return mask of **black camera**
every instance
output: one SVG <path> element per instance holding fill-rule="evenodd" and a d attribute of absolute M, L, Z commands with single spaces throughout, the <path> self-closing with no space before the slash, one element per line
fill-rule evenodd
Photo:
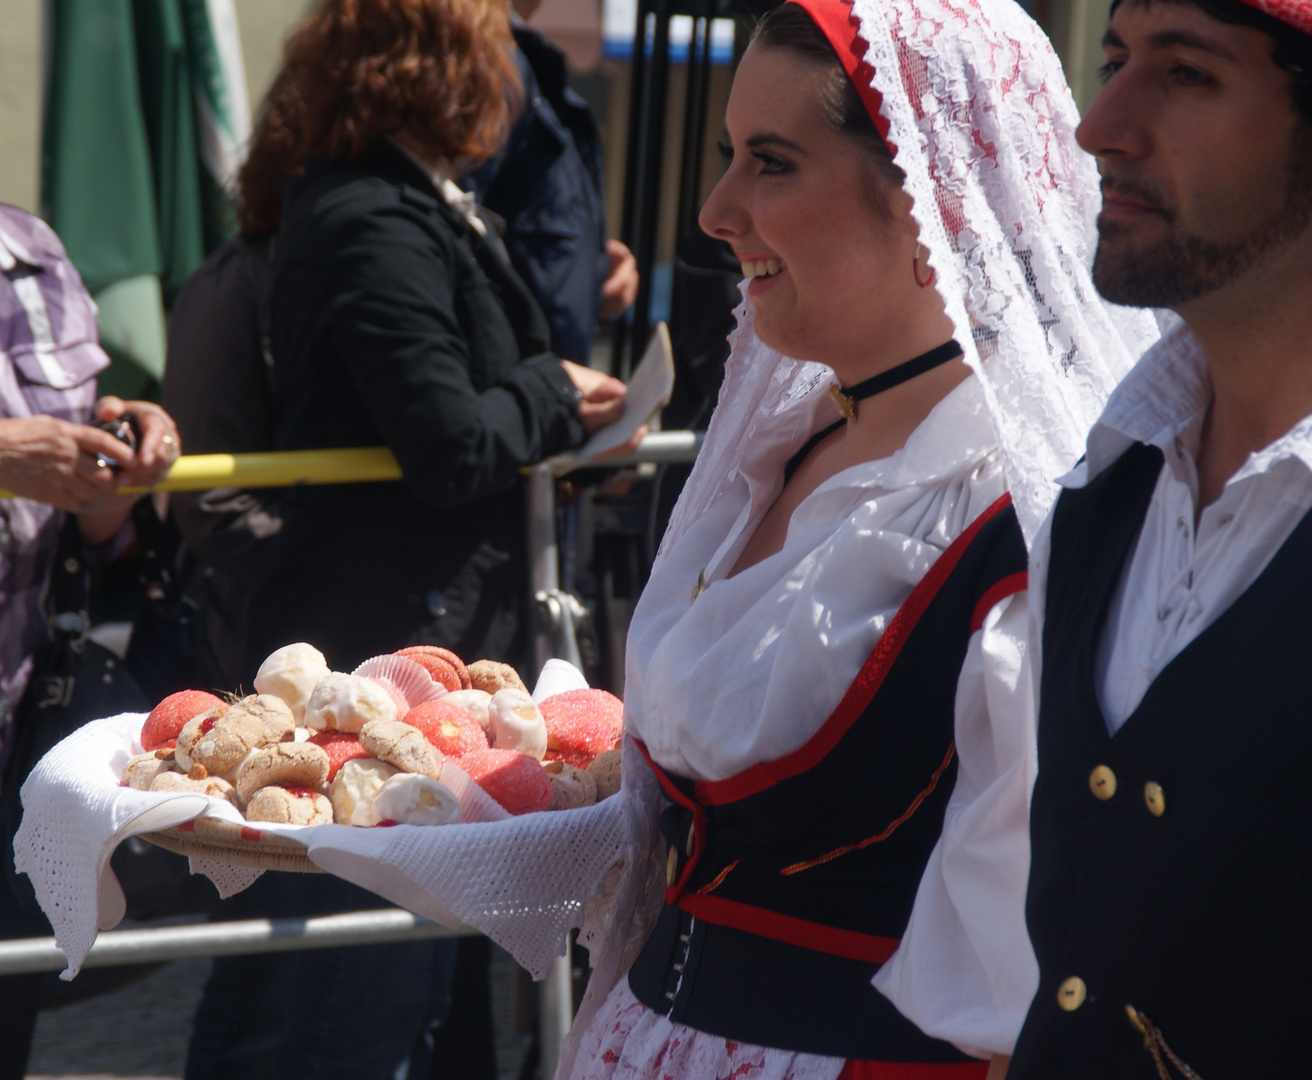
<path fill-rule="evenodd" d="M 140 442 L 140 434 L 135 415 L 127 411 L 118 419 L 94 423 L 94 426 L 107 432 L 128 446 L 135 452 Z M 116 460 L 104 454 L 97 454 L 97 461 L 103 467 L 107 467 L 116 473 L 121 471 L 122 465 Z"/>

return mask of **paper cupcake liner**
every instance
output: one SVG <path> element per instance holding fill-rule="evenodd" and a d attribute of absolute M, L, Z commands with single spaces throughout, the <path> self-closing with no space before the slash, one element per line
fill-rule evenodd
<path fill-rule="evenodd" d="M 437 700 L 447 695 L 445 688 L 433 680 L 421 665 L 410 659 L 392 654 L 371 657 L 358 666 L 352 674 L 368 678 L 384 678 L 390 681 L 406 699 L 411 708 L 428 701 Z"/>
<path fill-rule="evenodd" d="M 442 763 L 440 782 L 452 790 L 460 800 L 462 808 L 461 824 L 501 821 L 510 818 L 510 814 L 449 758 Z"/>

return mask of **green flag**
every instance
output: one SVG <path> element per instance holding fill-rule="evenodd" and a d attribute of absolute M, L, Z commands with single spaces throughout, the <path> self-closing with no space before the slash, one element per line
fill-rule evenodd
<path fill-rule="evenodd" d="M 100 307 L 101 341 L 115 362 L 101 380 L 103 390 L 131 397 L 149 392 L 163 375 L 165 355 L 164 310 L 184 281 L 230 230 L 223 185 L 232 174 L 217 176 L 202 161 L 196 118 L 212 114 L 214 96 L 246 109 L 244 81 L 237 92 L 226 92 L 225 81 L 241 77 L 234 18 L 229 18 L 228 53 L 236 49 L 237 64 L 211 61 L 218 53 L 208 8 L 232 11 L 226 0 L 48 0 L 51 34 L 43 154 L 42 208 Z M 244 112 L 239 123 L 228 124 L 243 143 L 249 121 Z M 204 88 L 205 103 L 197 99 L 197 88 Z M 201 122 L 207 140 L 210 123 Z"/>
<path fill-rule="evenodd" d="M 192 72 L 198 142 L 203 167 L 201 181 L 206 247 L 211 250 L 224 241 L 229 232 L 228 198 L 251 135 L 250 112 L 235 11 L 231 0 L 181 0 Z"/>

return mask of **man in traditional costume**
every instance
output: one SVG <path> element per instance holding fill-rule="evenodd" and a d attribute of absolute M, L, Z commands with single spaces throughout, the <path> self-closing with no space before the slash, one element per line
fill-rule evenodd
<path fill-rule="evenodd" d="M 1080 126 L 1078 140 L 1099 159 L 1104 199 L 1093 281 L 1106 299 L 1179 315 L 1113 394 L 1032 553 L 1030 581 L 1039 692 L 1038 775 L 1032 801 L 1032 863 L 1026 913 L 1042 976 L 1009 1072 L 1012 1080 L 1269 1077 L 1307 1075 L 1304 976 L 1311 965 L 1308 761 L 1312 754 L 1312 516 L 1312 144 L 1312 2 L 1302 0 L 1117 0 L 1105 39 L 1106 85 Z"/>

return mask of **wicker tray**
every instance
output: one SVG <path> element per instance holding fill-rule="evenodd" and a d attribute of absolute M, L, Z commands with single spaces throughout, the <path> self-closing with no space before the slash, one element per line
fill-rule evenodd
<path fill-rule="evenodd" d="M 173 828 L 141 834 L 141 838 L 173 852 L 243 867 L 311 873 L 327 873 L 309 860 L 306 847 L 297 841 L 264 832 L 253 826 L 245 826 L 222 820 L 203 817 Z"/>

